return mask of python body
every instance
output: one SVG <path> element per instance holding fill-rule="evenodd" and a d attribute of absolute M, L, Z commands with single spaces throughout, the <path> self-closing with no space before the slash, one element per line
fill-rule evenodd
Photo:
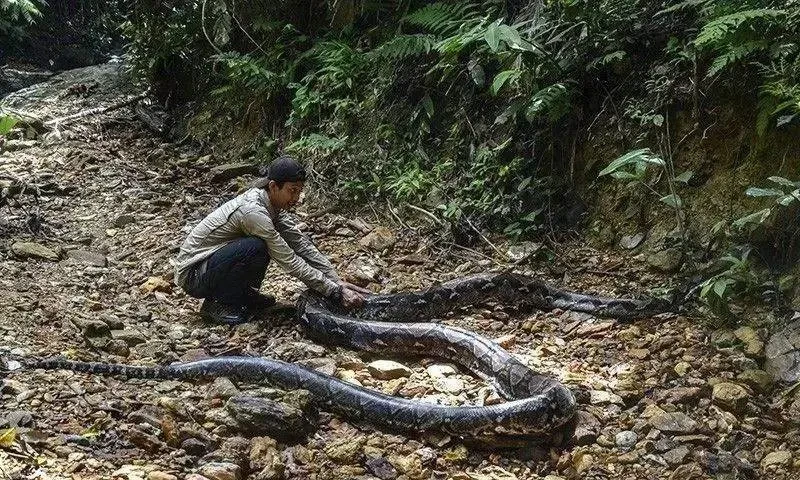
<path fill-rule="evenodd" d="M 515 274 L 466 276 L 420 292 L 368 296 L 363 309 L 348 314 L 312 293 L 301 296 L 297 308 L 298 319 L 312 336 L 325 342 L 373 352 L 413 355 L 434 355 L 457 363 L 492 384 L 508 402 L 486 406 L 445 406 L 391 396 L 349 383 L 300 365 L 256 357 L 221 357 L 160 367 L 147 367 L 71 361 L 58 358 L 24 362 L 27 368 L 62 369 L 101 374 L 116 374 L 131 378 L 148 378 L 190 380 L 223 376 L 254 383 L 266 381 L 287 389 L 307 389 L 321 406 L 347 419 L 394 431 L 419 432 L 440 432 L 468 439 L 557 444 L 566 442 L 574 431 L 576 402 L 570 390 L 553 378 L 538 374 L 492 341 L 470 331 L 429 322 L 456 309 L 493 299 L 502 303 L 543 309 L 562 308 L 627 319 L 650 315 L 665 311 L 668 304 L 657 300 L 617 299 L 594 297 L 562 291 L 532 278 Z"/>

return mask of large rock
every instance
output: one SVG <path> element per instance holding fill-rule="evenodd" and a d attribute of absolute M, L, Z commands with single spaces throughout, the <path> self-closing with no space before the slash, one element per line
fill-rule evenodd
<path fill-rule="evenodd" d="M 51 261 L 59 261 L 60 255 L 57 251 L 35 242 L 14 242 L 11 246 L 11 250 L 15 256 L 22 258 L 38 258 Z"/>
<path fill-rule="evenodd" d="M 215 398 L 227 399 L 240 393 L 240 391 L 228 377 L 217 377 L 206 391 L 206 398 L 210 399 Z"/>
<path fill-rule="evenodd" d="M 738 328 L 733 332 L 737 339 L 743 343 L 743 348 L 746 355 L 753 357 L 758 357 L 762 355 L 764 348 L 764 344 L 761 338 L 756 331 L 756 330 L 748 326 L 743 326 Z"/>
<path fill-rule="evenodd" d="M 712 401 L 717 405 L 725 409 L 735 412 L 742 411 L 746 405 L 750 395 L 746 389 L 740 385 L 733 383 L 725 382 L 721 382 L 714 385 L 712 393 Z"/>
<path fill-rule="evenodd" d="M 391 247 L 395 244 L 396 239 L 392 231 L 385 227 L 378 227 L 360 240 L 359 243 L 362 246 L 379 252 Z"/>
<path fill-rule="evenodd" d="M 765 349 L 765 358 L 764 369 L 778 381 L 791 382 L 796 382 L 800 380 L 800 318 L 796 318 L 781 330 L 773 334 L 769 340 Z"/>
<path fill-rule="evenodd" d="M 100 337 L 109 335 L 110 329 L 107 323 L 98 319 L 93 319 L 73 318 L 72 323 L 79 328 L 80 328 L 83 336 L 89 338 Z"/>
<path fill-rule="evenodd" d="M 673 273 L 679 270 L 682 263 L 682 255 L 680 251 L 676 249 L 666 249 L 668 250 L 659 251 L 652 254 L 647 257 L 646 261 L 654 270 L 666 273 Z"/>
<path fill-rule="evenodd" d="M 762 393 L 767 393 L 771 389 L 773 381 L 771 376 L 765 371 L 758 369 L 747 369 L 737 375 L 737 379 Z"/>
<path fill-rule="evenodd" d="M 697 422 L 681 412 L 665 412 L 663 413 L 659 413 L 651 417 L 649 420 L 651 426 L 663 432 L 674 433 L 693 433 L 698 427 Z"/>
<path fill-rule="evenodd" d="M 307 413 L 300 409 L 277 401 L 264 398 L 238 395 L 228 399 L 225 407 L 243 432 L 254 435 L 267 436 L 280 439 L 299 439 L 316 429 L 316 425 Z"/>
<path fill-rule="evenodd" d="M 215 166 L 210 171 L 212 175 L 211 182 L 223 182 L 244 175 L 258 175 L 258 164 L 248 163 L 232 163 Z"/>
<path fill-rule="evenodd" d="M 200 469 L 201 474 L 210 480 L 241 480 L 242 478 L 241 468 L 237 464 L 222 462 L 213 462 L 202 466 Z"/>
<path fill-rule="evenodd" d="M 615 435 L 615 444 L 620 448 L 626 450 L 633 448 L 638 440 L 638 436 L 635 432 L 628 430 L 623 431 L 619 432 Z"/>
<path fill-rule="evenodd" d="M 579 446 L 590 445 L 596 441 L 602 426 L 599 420 L 592 414 L 582 410 L 577 411 L 577 426 L 573 438 L 574 443 Z"/>

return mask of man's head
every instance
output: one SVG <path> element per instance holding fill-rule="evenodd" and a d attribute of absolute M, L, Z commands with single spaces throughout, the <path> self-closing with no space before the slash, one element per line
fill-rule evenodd
<path fill-rule="evenodd" d="M 303 188 L 306 177 L 306 172 L 303 166 L 295 159 L 289 156 L 284 156 L 279 157 L 270 163 L 267 173 L 267 182 L 264 187 L 268 192 L 271 204 L 278 210 L 285 210 L 293 207 L 298 201 Z"/>

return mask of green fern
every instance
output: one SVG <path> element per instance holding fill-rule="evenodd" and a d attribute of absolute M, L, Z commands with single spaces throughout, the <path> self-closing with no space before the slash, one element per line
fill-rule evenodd
<path fill-rule="evenodd" d="M 764 20 L 775 21 L 775 18 L 783 16 L 787 13 L 783 10 L 767 9 L 753 9 L 738 12 L 720 17 L 716 18 L 710 22 L 703 26 L 694 43 L 699 48 L 717 48 L 732 37 L 743 25 L 750 24 L 757 20 Z"/>
<path fill-rule="evenodd" d="M 5 18 L 0 19 L 0 22 L 10 21 L 15 22 L 23 21 L 30 24 L 34 23 L 35 19 L 42 16 L 36 1 L 28 0 L 0 0 L 0 11 Z M 47 5 L 44 0 L 40 0 L 38 4 Z"/>
<path fill-rule="evenodd" d="M 755 52 L 766 50 L 769 46 L 768 42 L 763 40 L 746 42 L 739 45 L 728 47 L 728 50 L 714 59 L 708 71 L 707 76 L 711 77 L 717 74 L 721 71 L 735 64 L 740 62 Z"/>
<path fill-rule="evenodd" d="M 706 7 L 708 4 L 713 3 L 713 0 L 685 0 L 666 8 L 656 13 L 656 16 L 681 11 L 688 10 L 692 8 L 699 7 Z"/>
<path fill-rule="evenodd" d="M 374 50 L 370 52 L 372 56 L 393 61 L 399 61 L 414 56 L 427 54 L 433 49 L 437 42 L 433 35 L 423 34 L 401 34 L 384 43 Z"/>
<path fill-rule="evenodd" d="M 448 3 L 437 2 L 428 5 L 404 17 L 405 23 L 415 26 L 435 34 L 444 35 L 450 35 L 467 24 L 471 25 L 480 21 L 483 15 L 480 2 L 462 2 Z"/>
<path fill-rule="evenodd" d="M 316 133 L 312 133 L 304 136 L 287 146 L 287 151 L 300 154 L 321 154 L 328 155 L 341 149 L 346 145 L 347 137 L 339 138 L 335 138 L 322 134 Z"/>
<path fill-rule="evenodd" d="M 264 65 L 265 62 L 263 58 L 254 58 L 246 54 L 241 54 L 234 52 L 229 52 L 213 57 L 225 66 L 225 75 L 229 84 L 213 91 L 213 95 L 221 95 L 233 90 L 234 87 L 239 87 L 251 90 L 269 90 L 274 88 L 281 83 L 282 79 L 280 75 L 269 69 Z"/>

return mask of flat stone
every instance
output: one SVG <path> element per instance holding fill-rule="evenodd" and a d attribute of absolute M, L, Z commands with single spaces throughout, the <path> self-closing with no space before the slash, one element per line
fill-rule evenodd
<path fill-rule="evenodd" d="M 630 356 L 639 360 L 643 360 L 649 357 L 651 352 L 647 349 L 632 349 L 627 352 Z"/>
<path fill-rule="evenodd" d="M 776 451 L 768 453 L 761 461 L 761 467 L 767 467 L 773 465 L 777 465 L 784 466 L 788 465 L 792 457 L 792 452 L 785 450 L 780 451 Z"/>
<path fill-rule="evenodd" d="M 206 392 L 206 398 L 210 399 L 215 398 L 227 399 L 233 396 L 240 394 L 240 391 L 228 377 L 216 377 Z"/>
<path fill-rule="evenodd" d="M 590 403 L 594 405 L 614 404 L 618 404 L 620 405 L 625 404 L 620 396 L 610 392 L 599 390 L 590 390 Z"/>
<path fill-rule="evenodd" d="M 573 454 L 573 465 L 578 475 L 583 475 L 583 473 L 591 469 L 595 462 L 594 456 L 583 451 Z"/>
<path fill-rule="evenodd" d="M 668 451 L 663 454 L 665 461 L 672 466 L 682 465 L 689 453 L 689 448 L 683 445 L 681 445 Z"/>
<path fill-rule="evenodd" d="M 212 182 L 223 182 L 245 175 L 258 175 L 259 172 L 257 164 L 245 162 L 241 162 L 239 163 L 230 163 L 216 166 L 210 169 Z"/>
<path fill-rule="evenodd" d="M 435 379 L 434 383 L 434 387 L 437 391 L 454 395 L 459 393 L 464 390 L 464 382 L 458 378 L 454 377 L 444 377 Z"/>
<path fill-rule="evenodd" d="M 658 401 L 662 403 L 682 404 L 694 402 L 703 396 L 703 388 L 699 387 L 676 387 L 659 393 L 657 397 Z"/>
<path fill-rule="evenodd" d="M 107 257 L 104 255 L 84 250 L 71 250 L 67 252 L 67 257 L 72 263 L 84 265 L 88 265 L 100 267 L 106 267 L 108 263 Z"/>
<path fill-rule="evenodd" d="M 377 360 L 369 363 L 367 366 L 369 373 L 375 378 L 381 380 L 390 380 L 402 377 L 407 377 L 412 374 L 412 370 L 408 367 L 398 362 L 389 360 Z"/>
<path fill-rule="evenodd" d="M 167 445 L 155 436 L 145 431 L 141 428 L 137 426 L 130 429 L 127 436 L 130 442 L 144 451 L 153 453 L 157 452 Z"/>
<path fill-rule="evenodd" d="M 666 412 L 655 404 L 648 404 L 644 409 L 641 415 L 642 418 L 647 419 L 651 418 L 658 415 L 665 413 Z"/>
<path fill-rule="evenodd" d="M 710 446 L 714 444 L 713 439 L 708 436 L 704 435 L 679 435 L 673 437 L 673 440 L 678 443 L 686 443 L 696 445 Z"/>
<path fill-rule="evenodd" d="M 679 362 L 675 365 L 674 370 L 679 377 L 684 377 L 692 368 L 691 364 L 688 363 L 688 362 L 683 361 Z"/>
<path fill-rule="evenodd" d="M 33 242 L 14 242 L 11 246 L 11 250 L 17 257 L 24 258 L 37 258 L 52 261 L 58 261 L 60 257 L 58 252 L 41 244 Z"/>
<path fill-rule="evenodd" d="M 644 233 L 640 232 L 633 235 L 626 235 L 621 238 L 619 244 L 621 248 L 628 249 L 633 249 L 640 245 L 644 238 Z"/>
<path fill-rule="evenodd" d="M 497 338 L 494 341 L 500 346 L 505 349 L 509 349 L 516 344 L 516 335 L 512 334 L 508 334 Z"/>
<path fill-rule="evenodd" d="M 146 480 L 178 480 L 177 476 L 164 472 L 156 470 L 149 472 Z"/>
<path fill-rule="evenodd" d="M 515 262 L 519 263 L 523 262 L 531 257 L 535 254 L 542 248 L 542 244 L 540 243 L 529 241 L 524 241 L 509 246 L 506 253 L 509 259 Z"/>
<path fill-rule="evenodd" d="M 454 366 L 447 364 L 433 364 L 426 367 L 426 373 L 433 378 L 440 378 L 445 377 L 456 374 L 458 372 Z"/>
<path fill-rule="evenodd" d="M 180 448 L 184 450 L 188 455 L 197 456 L 201 456 L 208 452 L 208 445 L 204 442 L 198 439 L 194 438 L 188 438 L 180 444 Z"/>
<path fill-rule="evenodd" d="M 251 444 L 249 454 L 249 461 L 250 471 L 259 472 L 255 477 L 259 480 L 279 480 L 284 478 L 285 466 L 277 447 L 277 442 L 273 439 L 269 437 L 256 437 L 251 440 Z"/>
<path fill-rule="evenodd" d="M 236 464 L 224 462 L 213 462 L 203 465 L 199 470 L 201 474 L 210 480 L 241 480 L 242 478 L 241 468 Z"/>
<path fill-rule="evenodd" d="M 149 294 L 155 292 L 160 292 L 169 293 L 172 289 L 172 284 L 161 277 L 153 276 L 154 277 L 149 277 L 147 281 L 140 285 L 139 290 L 144 294 Z"/>
<path fill-rule="evenodd" d="M 128 346 L 133 346 L 141 344 L 146 342 L 146 337 L 142 333 L 137 330 L 133 329 L 125 329 L 121 330 L 111 330 L 110 332 L 113 339 L 120 340 L 124 341 Z"/>
<path fill-rule="evenodd" d="M 33 416 L 30 412 L 19 410 L 8 413 L 5 417 L 5 422 L 11 427 L 32 427 L 34 424 Z M 1 425 L 4 422 L 0 421 L 0 422 Z"/>
<path fill-rule="evenodd" d="M 750 395 L 746 389 L 740 385 L 727 382 L 721 382 L 714 385 L 712 393 L 712 399 L 713 403 L 721 407 L 734 412 L 742 411 L 746 405 Z"/>
<path fill-rule="evenodd" d="M 359 436 L 354 438 L 351 436 L 348 438 L 341 437 L 324 446 L 324 453 L 332 460 L 341 464 L 351 464 L 357 462 L 361 456 L 363 448 L 366 442 L 364 437 Z"/>
<path fill-rule="evenodd" d="M 249 434 L 291 439 L 302 438 L 316 428 L 316 424 L 312 421 L 311 414 L 306 414 L 303 410 L 285 403 L 265 398 L 236 395 L 227 401 L 225 408 L 236 422 L 241 430 Z"/>
<path fill-rule="evenodd" d="M 693 433 L 698 427 L 697 422 L 681 412 L 667 412 L 654 415 L 648 420 L 651 426 L 663 432 L 674 433 Z"/>
<path fill-rule="evenodd" d="M 692 480 L 706 478 L 702 468 L 698 463 L 691 463 L 689 464 L 685 464 L 677 467 L 669 477 L 669 480 Z"/>
<path fill-rule="evenodd" d="M 592 413 L 580 410 L 577 413 L 577 426 L 573 438 L 573 442 L 579 446 L 590 445 L 596 441 L 602 426 L 597 418 Z"/>

